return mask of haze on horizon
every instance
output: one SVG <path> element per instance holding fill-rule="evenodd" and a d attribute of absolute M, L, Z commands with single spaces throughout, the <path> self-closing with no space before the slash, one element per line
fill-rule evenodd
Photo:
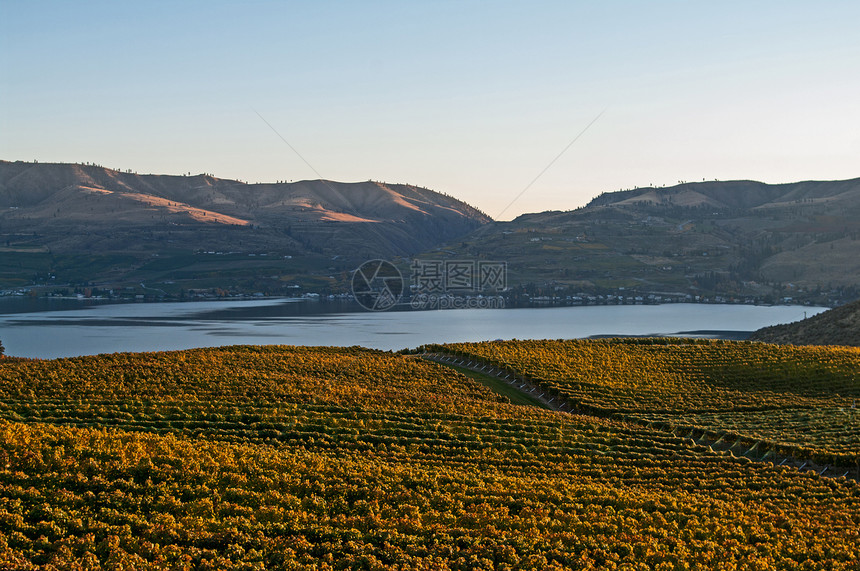
<path fill-rule="evenodd" d="M 708 179 L 752 179 L 770 183 L 860 177 L 860 43 L 856 35 L 860 4 L 848 1 L 808 2 L 534 2 L 299 3 L 295 2 L 32 2 L 0 1 L 0 159 L 91 163 L 145 173 L 205 173 L 252 182 L 324 178 L 342 181 L 378 180 L 414 184 L 456 196 L 496 217 L 600 112 L 606 111 L 501 217 L 506 220 L 524 212 L 579 207 L 603 191 Z M 305 159 L 312 169 L 258 117 L 257 112 Z"/>

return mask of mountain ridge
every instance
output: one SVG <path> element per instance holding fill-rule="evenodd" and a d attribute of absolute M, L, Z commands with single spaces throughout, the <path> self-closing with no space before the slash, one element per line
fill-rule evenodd
<path fill-rule="evenodd" d="M 191 253 L 218 252 L 240 255 L 265 254 L 298 261 L 282 264 L 291 268 L 267 268 L 277 280 L 293 282 L 306 273 L 329 276 L 349 271 L 366 259 L 414 255 L 443 241 L 458 237 L 491 220 L 484 213 L 452 197 L 419 186 L 368 181 L 349 183 L 320 180 L 253 184 L 201 174 L 192 176 L 139 174 L 91 165 L 0 161 L 0 249 L 7 260 L 0 260 L 0 287 L 25 284 L 29 280 L 50 279 L 66 282 L 174 280 L 177 272 L 137 273 L 155 257 L 174 257 L 173 267 L 192 266 Z M 208 264 L 209 283 L 217 283 L 215 264 Z"/>
<path fill-rule="evenodd" d="M 143 175 L 91 165 L 0 161 L 0 283 L 0 287 L 92 282 L 130 285 L 142 281 L 198 287 L 252 289 L 278 293 L 297 284 L 311 284 L 318 291 L 348 292 L 349 273 L 365 260 L 382 258 L 398 261 L 405 270 L 411 257 L 506 261 L 508 285 L 542 298 L 612 295 L 660 301 L 668 291 L 672 300 L 715 300 L 775 303 L 793 300 L 834 305 L 860 296 L 860 179 L 770 184 L 753 181 L 711 181 L 603 193 L 578 210 L 526 213 L 509 222 L 495 222 L 478 210 L 455 198 L 417 186 L 370 181 L 347 183 L 321 180 L 251 184 L 207 175 Z M 211 253 L 231 257 L 207 258 Z"/>
<path fill-rule="evenodd" d="M 860 178 L 840 181 L 808 181 L 773 185 L 752 181 L 711 181 L 681 184 L 663 188 L 648 187 L 600 194 L 585 206 L 570 211 L 548 211 L 524 214 L 511 221 L 484 225 L 456 242 L 450 242 L 440 249 L 454 259 L 468 256 L 507 260 L 509 283 L 528 285 L 529 295 L 548 300 L 589 295 L 648 297 L 656 302 L 667 297 L 676 301 L 701 299 L 771 303 L 795 300 L 834 305 L 860 296 Z"/>
<path fill-rule="evenodd" d="M 379 215 L 375 221 L 397 218 L 397 207 L 428 215 L 424 208 L 438 208 L 459 213 L 468 218 L 484 222 L 489 221 L 489 217 L 458 199 L 418 186 L 370 181 L 346 183 L 323 180 L 305 180 L 292 183 L 258 183 L 250 184 L 235 180 L 217 178 L 210 175 L 161 175 L 129 173 L 98 166 L 61 163 L 27 163 L 0 161 L 0 207 L 32 207 L 62 191 L 86 188 L 153 196 L 183 202 L 176 195 L 181 192 L 184 200 L 217 207 L 226 215 L 239 216 L 266 209 L 288 208 L 291 217 L 313 219 L 317 213 L 322 218 L 332 212 L 350 214 L 374 210 Z M 331 206 L 331 210 L 319 208 L 324 204 Z"/>
<path fill-rule="evenodd" d="M 682 183 L 669 187 L 646 187 L 603 193 L 589 202 L 589 207 L 629 203 L 636 201 L 658 201 L 680 206 L 715 206 L 725 208 L 755 208 L 764 206 L 778 198 L 782 198 L 781 203 L 790 203 L 798 200 L 823 199 L 831 198 L 847 191 L 855 190 L 860 183 L 860 177 L 855 179 L 826 181 L 812 180 L 787 183 L 770 184 L 751 180 L 707 181 L 691 183 Z M 691 195 L 698 195 L 699 201 L 691 200 Z"/>

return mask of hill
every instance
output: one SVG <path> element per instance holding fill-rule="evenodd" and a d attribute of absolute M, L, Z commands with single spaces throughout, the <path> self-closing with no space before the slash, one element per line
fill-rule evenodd
<path fill-rule="evenodd" d="M 771 343 L 799 345 L 829 345 L 860 346 L 860 301 L 856 301 L 827 311 L 797 322 L 767 327 L 754 332 L 749 339 Z"/>
<path fill-rule="evenodd" d="M 513 405 L 475 381 L 448 368 L 413 357 L 360 349 L 244 346 L 148 354 L 118 354 L 58 360 L 0 359 L 0 568 L 367 569 L 765 569 L 853 569 L 859 557 L 860 486 L 846 477 L 829 478 L 768 462 L 755 462 L 672 433 L 628 422 Z"/>
<path fill-rule="evenodd" d="M 850 200 L 856 207 L 859 202 L 856 192 L 860 179 L 853 179 L 844 181 L 810 181 L 773 185 L 749 180 L 733 181 L 714 181 L 698 183 L 684 183 L 668 188 L 641 188 L 625 191 L 604 193 L 591 201 L 588 206 L 600 206 L 647 203 L 668 206 L 693 207 L 702 207 L 722 209 L 747 209 L 785 207 L 800 203 L 805 203 Z"/>
<path fill-rule="evenodd" d="M 90 165 L 25 163 L 0 161 L 0 278 L 0 287 L 24 284 L 34 279 L 59 283 L 93 282 L 186 281 L 205 285 L 207 274 L 221 273 L 220 287 L 227 287 L 241 275 L 276 276 L 270 285 L 311 274 L 326 279 L 332 272 L 348 271 L 367 259 L 411 255 L 460 236 L 489 221 L 481 212 L 454 198 L 417 186 L 373 182 L 343 183 L 320 180 L 291 183 L 249 184 L 202 174 L 194 176 L 143 175 Z M 261 263 L 259 255 L 279 259 L 279 264 Z M 214 265 L 206 256 L 207 252 L 223 254 Z"/>
<path fill-rule="evenodd" d="M 181 295 L 190 289 L 279 293 L 301 291 L 301 287 L 324 293 L 347 292 L 351 270 L 370 258 L 400 259 L 404 275 L 409 275 L 410 258 L 506 261 L 510 303 L 587 303 L 590 297 L 611 303 L 676 301 L 799 302 L 836 305 L 860 296 L 860 180 L 812 181 L 773 185 L 752 181 L 716 181 L 603 193 L 581 209 L 525 214 L 510 222 L 493 222 L 479 211 L 451 197 L 419 187 L 376 182 L 342 183 L 321 180 L 253 185 L 203 174 L 194 176 L 140 175 L 91 165 L 0 162 L 0 289 L 38 284 L 48 291 L 115 289 L 140 295 Z"/>
<path fill-rule="evenodd" d="M 618 296 L 687 299 L 698 297 L 776 302 L 788 298 L 826 304 L 858 297 L 860 287 L 860 179 L 840 181 L 813 181 L 774 185 L 750 181 L 718 181 L 682 184 L 669 188 L 644 188 L 602 194 L 580 209 L 565 212 L 551 211 L 523 215 L 512 221 L 495 223 L 478 228 L 468 236 L 440 247 L 439 256 L 500 259 L 508 261 L 509 281 L 514 284 L 533 284 L 527 291 L 533 296 L 576 295 L 580 292 Z"/>

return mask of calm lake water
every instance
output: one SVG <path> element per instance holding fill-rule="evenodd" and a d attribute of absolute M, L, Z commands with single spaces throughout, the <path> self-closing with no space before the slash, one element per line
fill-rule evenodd
<path fill-rule="evenodd" d="M 600 335 L 637 335 L 703 332 L 707 336 L 742 334 L 768 325 L 796 321 L 828 309 L 819 307 L 685 304 L 504 309 L 473 309 L 374 313 L 345 311 L 345 305 L 280 299 L 208 302 L 117 304 L 63 300 L 29 300 L 0 298 L 0 338 L 9 356 L 49 358 L 127 351 L 156 351 L 239 344 L 270 344 L 360 346 L 389 350 L 416 347 L 426 343 L 508 339 L 579 338 Z"/>

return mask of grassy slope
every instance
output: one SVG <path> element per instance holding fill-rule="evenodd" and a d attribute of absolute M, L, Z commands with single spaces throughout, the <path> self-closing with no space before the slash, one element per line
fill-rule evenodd
<path fill-rule="evenodd" d="M 827 345 L 860 346 L 860 300 L 794 323 L 773 326 L 764 328 L 755 332 L 751 335 L 750 340 L 761 341 L 772 343 L 799 345 Z"/>
<path fill-rule="evenodd" d="M 538 407 L 539 408 L 546 408 L 548 407 L 537 399 L 514 388 L 493 376 L 477 372 L 464 367 L 449 364 L 445 364 L 445 366 L 458 372 L 467 377 L 480 383 L 496 393 L 501 395 L 508 399 L 512 404 Z"/>

